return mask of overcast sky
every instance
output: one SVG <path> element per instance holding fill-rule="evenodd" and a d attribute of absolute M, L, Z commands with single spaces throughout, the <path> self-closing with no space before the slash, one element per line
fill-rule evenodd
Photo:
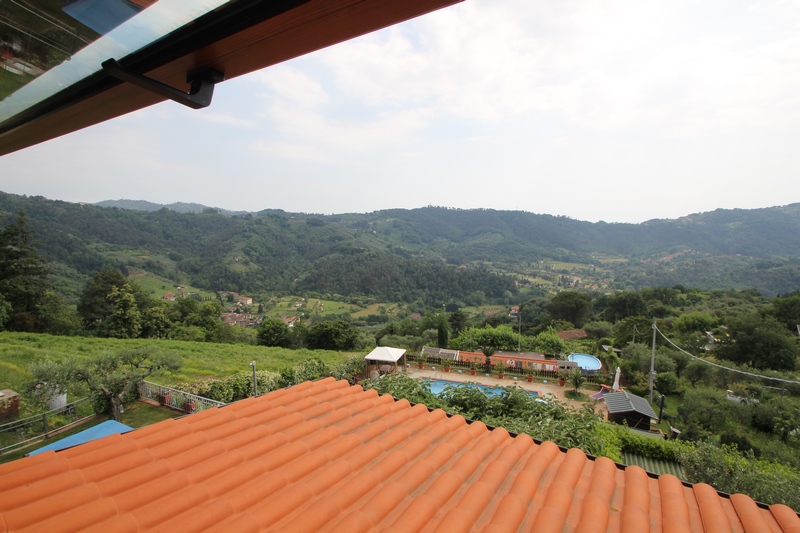
<path fill-rule="evenodd" d="M 234 210 L 256 211 L 268 208 L 324 214 L 427 206 L 507 209 L 566 216 L 587 221 L 639 222 L 725 208 L 757 208 L 800 202 L 800 1 L 573 0 L 468 0 L 463 3 L 217 86 L 212 106 L 197 112 L 169 102 L 0 158 L 0 191 L 78 202 L 126 198 L 162 203 L 193 202 Z"/>

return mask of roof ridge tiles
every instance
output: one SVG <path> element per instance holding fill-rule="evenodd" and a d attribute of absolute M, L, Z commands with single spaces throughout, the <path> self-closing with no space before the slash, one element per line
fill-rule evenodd
<path fill-rule="evenodd" d="M 594 531 L 606 531 L 611 517 L 612 500 L 616 485 L 615 479 L 617 475 L 617 469 L 615 463 L 608 458 L 600 457 L 594 463 L 594 467 L 591 477 L 591 483 L 589 489 L 582 502 L 579 521 L 576 528 L 577 533 L 582 533 Z"/>
<path fill-rule="evenodd" d="M 685 498 L 684 487 L 678 478 L 668 474 L 658 477 L 658 483 L 660 490 L 663 523 L 668 529 L 676 531 L 691 531 L 689 507 Z"/>
<path fill-rule="evenodd" d="M 651 522 L 651 502 L 650 487 L 651 481 L 644 469 L 635 465 L 630 465 L 624 471 L 624 494 L 621 509 L 620 525 L 623 532 L 634 532 L 656 529 Z"/>
<path fill-rule="evenodd" d="M 731 528 L 730 521 L 726 515 L 717 493 L 715 489 L 709 485 L 704 483 L 694 484 L 692 489 L 697 500 L 704 528 L 710 531 L 723 531 Z"/>

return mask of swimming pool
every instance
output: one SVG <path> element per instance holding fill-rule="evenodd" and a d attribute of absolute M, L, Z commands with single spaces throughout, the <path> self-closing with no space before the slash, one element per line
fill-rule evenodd
<path fill-rule="evenodd" d="M 591 355 L 579 353 L 574 353 L 569 356 L 568 359 L 570 361 L 576 362 L 582 370 L 591 371 L 597 371 L 601 369 L 602 365 L 599 359 Z"/>
<path fill-rule="evenodd" d="M 438 379 L 429 379 L 431 392 L 438 395 L 443 391 L 446 386 L 455 386 L 462 382 Z M 502 393 L 502 388 L 496 386 L 494 387 L 470 382 L 470 386 L 473 386 L 483 391 L 488 395 L 496 395 Z M 536 391 L 527 391 L 531 396 L 538 397 L 539 393 Z"/>

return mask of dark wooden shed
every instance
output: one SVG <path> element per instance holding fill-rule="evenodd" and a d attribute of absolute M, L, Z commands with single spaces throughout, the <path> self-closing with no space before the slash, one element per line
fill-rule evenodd
<path fill-rule="evenodd" d="M 626 391 L 608 393 L 603 396 L 608 410 L 608 420 L 618 424 L 626 424 L 631 428 L 649 431 L 650 429 L 651 420 L 658 417 L 646 399 L 632 394 Z"/>

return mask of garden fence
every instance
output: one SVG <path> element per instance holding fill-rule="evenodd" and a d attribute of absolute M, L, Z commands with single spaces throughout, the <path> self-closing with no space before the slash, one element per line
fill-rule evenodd
<path fill-rule="evenodd" d="M 497 372 L 502 370 L 504 374 L 511 376 L 524 376 L 529 374 L 539 378 L 548 379 L 558 379 L 558 371 L 538 370 L 532 368 L 528 369 L 522 367 L 499 364 L 492 365 L 491 372 Z M 432 367 L 439 368 L 443 367 L 445 362 L 448 362 L 451 368 L 456 370 L 461 369 L 467 369 L 471 368 L 471 364 L 467 361 L 455 361 L 444 358 L 429 356 L 425 360 L 426 365 Z M 605 383 L 608 379 L 608 375 L 601 373 L 583 373 L 587 383 L 598 384 Z M 419 358 L 414 354 L 408 354 L 407 357 L 409 364 L 416 363 Z M 477 370 L 478 373 L 486 373 L 486 368 L 484 364 L 479 363 Z"/>
<path fill-rule="evenodd" d="M 94 415 L 94 406 L 91 398 L 83 398 L 59 408 L 0 425 L 0 454 L 6 453 L 17 448 L 22 447 L 47 437 L 54 433 L 88 419 Z"/>
<path fill-rule="evenodd" d="M 140 398 L 157 402 L 162 405 L 189 413 L 199 411 L 211 407 L 220 407 L 226 405 L 225 403 L 189 393 L 172 388 L 145 381 L 140 381 L 138 388 Z"/>

